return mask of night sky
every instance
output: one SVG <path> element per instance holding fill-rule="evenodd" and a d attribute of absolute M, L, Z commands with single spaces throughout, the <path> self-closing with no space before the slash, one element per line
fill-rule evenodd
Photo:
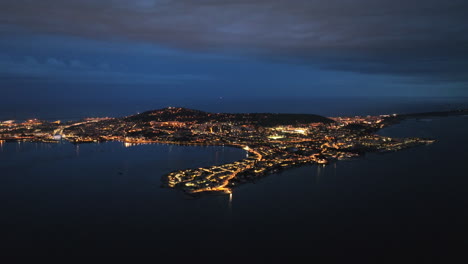
<path fill-rule="evenodd" d="M 52 103 L 56 101 L 86 101 L 191 100 L 226 98 L 268 98 L 323 96 L 468 96 L 468 1 L 462 0 L 199 0 L 0 0 L 0 80 L 3 104 L 16 104 L 38 100 Z"/>

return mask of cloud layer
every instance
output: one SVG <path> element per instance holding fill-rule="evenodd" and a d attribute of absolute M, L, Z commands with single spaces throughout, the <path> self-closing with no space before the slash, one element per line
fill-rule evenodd
<path fill-rule="evenodd" d="M 28 33 L 53 34 L 84 37 L 94 39 L 113 39 L 152 44 L 195 51 L 239 53 L 250 56 L 257 56 L 262 59 L 314 65 L 323 69 L 364 73 L 405 76 L 428 82 L 468 82 L 468 2 L 463 0 L 301 0 L 100 0 L 2 0 L 0 4 L 0 34 L 10 35 Z"/>

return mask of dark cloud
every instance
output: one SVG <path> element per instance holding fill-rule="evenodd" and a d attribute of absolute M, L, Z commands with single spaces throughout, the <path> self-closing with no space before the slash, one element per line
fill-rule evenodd
<path fill-rule="evenodd" d="M 38 33 L 61 34 L 99 39 L 121 39 L 195 50 L 241 52 L 266 58 L 305 63 L 328 69 L 374 74 L 387 74 L 421 78 L 430 81 L 468 81 L 468 15 L 468 1 L 462 0 L 278 0 L 102 0 L 1 0 L 0 5 L 0 34 L 11 34 L 27 31 Z"/>
<path fill-rule="evenodd" d="M 66 61 L 51 57 L 47 58 L 42 61 L 33 57 L 26 57 L 24 60 L 0 59 L 0 81 L 21 81 L 25 82 L 29 81 L 34 82 L 56 82 L 65 83 L 71 81 L 74 83 L 82 83 L 129 84 L 178 84 L 187 81 L 193 82 L 196 81 L 212 81 L 212 76 L 203 75 L 176 73 L 178 74 L 163 74 L 136 72 L 119 71 L 111 68 L 109 64 L 102 62 L 94 65 L 75 59 Z"/>

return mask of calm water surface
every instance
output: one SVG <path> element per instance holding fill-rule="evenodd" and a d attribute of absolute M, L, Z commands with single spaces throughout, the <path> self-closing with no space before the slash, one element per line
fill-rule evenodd
<path fill-rule="evenodd" d="M 233 196 L 205 196 L 199 199 L 192 199 L 174 190 L 160 188 L 160 175 L 176 169 L 205 166 L 233 161 L 246 157 L 243 150 L 224 147 L 192 147 L 161 145 L 146 145 L 127 148 L 116 142 L 75 146 L 70 144 L 7 143 L 0 146 L 0 234 L 6 252 L 64 253 L 147 254 L 180 254 L 211 255 L 225 254 L 244 255 L 261 254 L 310 255 L 317 253 L 341 255 L 347 252 L 397 252 L 405 250 L 426 255 L 444 255 L 466 240 L 468 213 L 468 161 L 468 117 L 449 117 L 407 121 L 380 131 L 382 135 L 397 137 L 412 136 L 434 138 L 438 140 L 435 144 L 384 154 L 370 154 L 354 160 L 343 161 L 327 166 L 305 166 L 269 176 L 254 184 L 247 184 L 235 189 Z"/>

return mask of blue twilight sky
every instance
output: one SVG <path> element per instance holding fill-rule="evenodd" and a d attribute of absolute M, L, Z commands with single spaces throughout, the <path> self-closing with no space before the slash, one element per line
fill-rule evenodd
<path fill-rule="evenodd" d="M 0 84 L 3 104 L 19 105 L 39 100 L 50 104 L 56 101 L 75 102 L 125 101 L 180 100 L 304 97 L 313 96 L 468 96 L 468 0 L 255 0 L 0 0 Z"/>

